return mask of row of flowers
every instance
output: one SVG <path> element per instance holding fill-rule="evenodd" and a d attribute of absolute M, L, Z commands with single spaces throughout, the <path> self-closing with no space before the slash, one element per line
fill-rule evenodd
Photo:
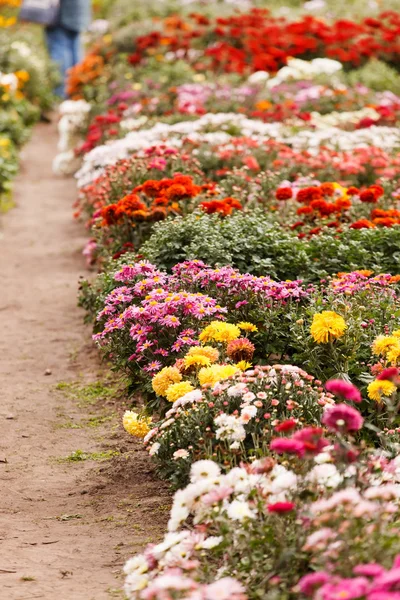
<path fill-rule="evenodd" d="M 18 169 L 18 151 L 28 138 L 32 126 L 38 119 L 42 110 L 48 109 L 52 104 L 51 85 L 55 76 L 47 58 L 43 47 L 38 43 L 30 43 L 37 35 L 36 30 L 28 25 L 21 26 L 17 25 L 15 14 L 19 4 L 15 1 L 9 5 L 8 1 L 3 8 L 2 22 L 0 22 L 0 42 L 1 48 L 0 67 L 0 206 L 3 201 L 6 209 L 11 193 L 11 182 Z"/>
<path fill-rule="evenodd" d="M 76 172 L 78 187 L 75 216 L 84 220 L 91 238 L 84 251 L 88 264 L 100 273 L 81 282 L 79 302 L 93 328 L 93 339 L 115 370 L 123 372 L 136 399 L 122 418 L 126 433 L 141 439 L 159 474 L 176 489 L 165 537 L 125 563 L 125 594 L 132 600 L 238 600 L 311 598 L 315 600 L 394 600 L 400 596 L 399 487 L 400 323 L 398 244 L 400 216 L 399 96 L 396 80 L 399 14 L 388 11 L 375 20 L 325 22 L 310 16 L 290 21 L 256 9 L 231 16 L 179 15 L 140 24 L 131 40 L 125 30 L 100 32 L 86 59 L 71 72 L 70 91 L 75 99 L 61 105 L 60 152 L 53 165 L 58 173 Z"/>

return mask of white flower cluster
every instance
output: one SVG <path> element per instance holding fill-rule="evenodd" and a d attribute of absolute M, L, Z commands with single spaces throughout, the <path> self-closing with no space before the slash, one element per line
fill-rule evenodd
<path fill-rule="evenodd" d="M 18 80 L 17 76 L 13 73 L 4 73 L 0 71 L 0 85 L 7 87 L 13 91 L 16 91 L 18 87 Z"/>
<path fill-rule="evenodd" d="M 80 164 L 80 160 L 75 156 L 74 149 L 80 138 L 80 133 L 85 124 L 88 115 L 91 109 L 91 105 L 84 100 L 67 100 L 62 102 L 59 108 L 60 118 L 58 125 L 59 136 L 58 147 L 59 152 L 53 160 L 53 172 L 60 175 L 66 175 L 74 173 Z"/>
<path fill-rule="evenodd" d="M 298 483 L 296 474 L 279 465 L 275 465 L 269 473 L 257 474 L 247 472 L 244 468 L 234 468 L 225 475 L 221 474 L 220 468 L 214 461 L 202 460 L 193 464 L 191 470 L 191 483 L 185 488 L 175 493 L 168 526 L 168 532 L 161 543 L 146 549 L 145 553 L 138 555 L 127 561 L 124 570 L 126 575 L 125 592 L 128 597 L 134 599 L 141 598 L 141 592 L 167 574 L 169 569 L 179 569 L 190 563 L 196 552 L 207 551 L 220 545 L 223 541 L 223 536 L 209 536 L 196 530 L 188 529 L 184 525 L 187 518 L 192 515 L 194 524 L 206 522 L 218 512 L 221 517 L 233 522 L 232 528 L 249 519 L 255 519 L 258 515 L 257 508 L 249 502 L 249 496 L 257 489 L 270 502 L 285 501 L 297 488 Z M 150 571 L 153 564 L 157 564 L 157 569 Z"/>
<path fill-rule="evenodd" d="M 102 173 L 106 166 L 114 164 L 119 160 L 128 157 L 135 152 L 156 145 L 167 142 L 169 146 L 179 148 L 186 138 L 203 144 L 216 145 L 228 144 L 233 136 L 229 133 L 233 128 L 239 131 L 238 135 L 256 140 L 261 143 L 270 139 L 288 144 L 300 150 L 305 148 L 311 152 L 322 146 L 337 150 L 348 151 L 358 147 L 378 146 L 388 151 L 400 145 L 400 132 L 395 128 L 383 126 L 375 126 L 348 132 L 339 127 L 353 125 L 364 118 L 377 119 L 379 115 L 371 108 L 366 108 L 359 111 L 322 115 L 312 112 L 312 131 L 308 123 L 296 122 L 295 127 L 279 122 L 267 123 L 254 119 L 249 119 L 240 114 L 224 113 L 206 114 L 196 120 L 181 121 L 172 125 L 158 123 L 151 128 L 136 130 L 139 119 L 134 119 L 135 130 L 128 133 L 125 137 L 97 147 L 85 155 L 82 166 L 76 175 L 79 188 L 89 184 Z"/>
<path fill-rule="evenodd" d="M 161 122 L 148 129 L 144 129 L 132 131 L 124 138 L 96 147 L 84 157 L 83 165 L 77 174 L 78 188 L 88 184 L 101 174 L 103 168 L 108 165 L 114 164 L 119 160 L 127 157 L 134 152 L 167 141 L 169 146 L 180 147 L 183 138 L 189 138 L 193 140 L 213 144 L 225 143 L 232 137 L 228 133 L 232 126 L 240 130 L 242 135 L 247 137 L 262 136 L 269 138 L 278 138 L 281 127 L 280 123 L 265 124 L 261 121 L 249 119 L 242 115 L 231 113 L 209 113 L 196 120 L 186 120 L 170 125 Z M 210 129 L 215 131 L 208 134 Z"/>
<path fill-rule="evenodd" d="M 340 62 L 326 58 L 316 58 L 310 61 L 306 61 L 298 58 L 289 58 L 286 66 L 282 67 L 275 76 L 267 81 L 267 87 L 271 89 L 287 81 L 312 80 L 319 76 L 324 75 L 331 76 L 342 70 L 342 65 Z"/>

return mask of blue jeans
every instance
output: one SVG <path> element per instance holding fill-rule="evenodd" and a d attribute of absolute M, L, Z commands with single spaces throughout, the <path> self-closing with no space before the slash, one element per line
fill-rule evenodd
<path fill-rule="evenodd" d="M 59 66 L 62 77 L 62 83 L 55 89 L 55 93 L 59 96 L 63 98 L 67 97 L 66 87 L 67 71 L 81 60 L 81 44 L 80 33 L 65 28 L 62 25 L 46 28 L 47 45 L 51 57 Z"/>

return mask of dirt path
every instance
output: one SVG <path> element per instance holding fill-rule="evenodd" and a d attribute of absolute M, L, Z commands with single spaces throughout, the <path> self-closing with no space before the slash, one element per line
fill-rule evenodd
<path fill-rule="evenodd" d="M 169 499 L 165 487 L 154 477 L 147 459 L 139 447 L 121 432 L 119 414 L 123 408 L 121 400 L 96 401 L 96 395 L 102 395 L 102 388 L 84 385 L 101 375 L 98 359 L 90 341 L 89 332 L 82 326 L 82 314 L 76 307 L 77 278 L 85 270 L 80 251 L 84 242 L 83 230 L 71 220 L 71 204 L 75 193 L 73 180 L 56 179 L 51 172 L 51 160 L 57 151 L 55 126 L 39 125 L 24 152 L 23 169 L 15 185 L 16 208 L 3 218 L 0 234 L 0 501 L 0 600 L 18 600 L 67 598 L 71 600 L 98 600 L 121 597 L 121 568 L 125 559 L 148 542 L 157 538 L 165 522 Z M 87 460 L 61 461 L 78 450 L 93 454 Z M 117 455 L 110 461 L 95 461 L 105 457 L 110 450 Z M 57 383 L 66 393 L 56 390 Z"/>

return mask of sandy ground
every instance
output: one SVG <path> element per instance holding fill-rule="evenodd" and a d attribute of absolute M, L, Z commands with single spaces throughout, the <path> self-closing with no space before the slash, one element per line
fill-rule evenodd
<path fill-rule="evenodd" d="M 165 524 L 170 499 L 166 488 L 154 475 L 150 464 L 139 445 L 121 431 L 119 416 L 123 407 L 122 399 L 83 406 L 75 398 L 55 389 L 60 382 L 95 381 L 102 373 L 97 354 L 92 345 L 89 330 L 82 325 L 82 314 L 76 306 L 77 278 L 86 271 L 80 252 L 85 240 L 82 227 L 71 219 L 75 187 L 73 180 L 56 179 L 51 172 L 51 160 L 57 150 L 55 125 L 39 125 L 24 152 L 23 167 L 15 186 L 16 208 L 2 218 L 0 234 L 0 572 L 0 600 L 56 599 L 97 600 L 123 597 L 121 568 L 125 560 L 146 543 L 159 538 Z M 79 449 L 89 453 L 115 450 L 121 454 L 107 461 L 87 460 L 76 462 L 60 460 Z M 99 415 L 106 419 L 97 427 L 87 427 L 88 419 Z"/>

